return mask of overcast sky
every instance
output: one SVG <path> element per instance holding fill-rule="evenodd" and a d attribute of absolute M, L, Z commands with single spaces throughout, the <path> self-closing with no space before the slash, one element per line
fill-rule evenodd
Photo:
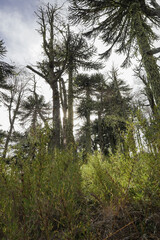
<path fill-rule="evenodd" d="M 37 26 L 36 23 L 36 17 L 34 13 L 40 5 L 41 5 L 42 1 L 38 0 L 0 0 L 0 38 L 4 40 L 8 52 L 7 57 L 11 60 L 16 63 L 23 64 L 27 64 L 31 61 L 36 61 L 40 48 L 41 40 L 39 34 L 35 30 Z M 54 4 L 55 3 L 61 4 L 63 2 L 60 0 L 56 1 L 50 0 L 50 3 Z M 43 4 L 48 2 L 48 0 L 43 0 Z"/>
<path fill-rule="evenodd" d="M 34 13 L 37 9 L 42 3 L 47 3 L 48 0 L 42 0 L 44 1 L 36 0 L 0 0 L 0 39 L 4 40 L 7 50 L 7 54 L 4 60 L 9 63 L 13 62 L 15 65 L 24 67 L 28 64 L 34 64 L 38 60 L 41 53 L 42 52 L 41 47 L 41 40 L 40 36 L 36 30 L 37 26 L 36 21 L 36 17 Z M 1 117 L 0 124 L 3 128 L 7 130 L 8 126 L 8 122 L 7 113 L 5 109 L 1 107 L 0 112 Z M 37 77 L 40 86 L 42 85 L 41 93 L 47 97 L 47 101 L 51 96 L 51 92 L 49 86 L 45 85 L 43 80 Z M 49 2 L 52 4 L 56 3 L 61 5 L 61 4 L 66 1 L 60 0 L 57 1 L 51 0 Z"/>
<path fill-rule="evenodd" d="M 34 13 L 37 9 L 42 3 L 42 2 L 47 4 L 48 0 L 42 0 L 44 1 L 36 0 L 0 0 L 0 39 L 3 39 L 8 52 L 6 57 L 4 60 L 8 62 L 13 62 L 17 65 L 27 66 L 25 65 L 35 63 L 38 59 L 40 55 L 41 51 L 41 39 L 39 35 L 35 29 L 37 28 L 36 21 L 36 17 Z M 111 69 L 112 65 L 114 61 L 115 66 L 119 68 L 124 59 L 123 57 L 112 54 L 110 60 L 106 62 L 106 68 L 102 71 L 104 73 Z M 130 69 L 124 70 L 123 69 L 119 71 L 122 73 L 121 78 L 124 78 L 132 87 L 136 83 L 132 74 L 133 74 Z M 46 96 L 51 96 L 51 92 L 48 86 L 44 85 L 42 93 Z M 64 2 L 68 2 L 64 0 L 49 0 L 50 3 L 54 5 L 56 2 L 59 6 Z M 100 53 L 106 50 L 106 49 L 100 42 L 97 44 L 99 53 Z M 0 123 L 7 130 L 7 122 L 5 117 L 3 117 L 3 121 L 1 117 Z M 4 109 L 0 108 L 0 114 L 4 114 Z M 43 80 L 38 79 L 40 85 L 43 85 Z"/>

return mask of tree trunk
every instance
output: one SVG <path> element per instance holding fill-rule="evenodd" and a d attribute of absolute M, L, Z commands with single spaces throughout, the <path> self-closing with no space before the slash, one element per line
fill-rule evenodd
<path fill-rule="evenodd" d="M 62 137 L 62 143 L 63 147 L 66 147 L 67 141 L 67 108 L 68 108 L 67 104 L 68 106 L 67 101 L 67 97 L 65 84 L 63 78 L 61 78 L 59 84 L 60 92 L 60 96 L 61 102 L 63 113 L 63 122 L 62 135 L 61 139 Z"/>
<path fill-rule="evenodd" d="M 143 64 L 147 74 L 147 78 L 151 86 L 153 94 L 156 103 L 160 108 L 160 75 L 159 71 L 155 58 L 151 55 L 146 52 L 149 52 L 151 50 L 147 35 L 146 36 L 146 32 L 143 26 L 143 21 L 140 12 L 135 8 L 134 14 L 135 12 L 134 19 L 134 26 L 136 34 L 138 44 L 140 53 L 142 57 Z"/>
<path fill-rule="evenodd" d="M 153 93 L 150 87 L 148 86 L 146 86 L 145 90 L 148 101 L 153 114 L 154 116 L 156 114 L 155 110 L 156 108 L 155 99 L 154 101 Z"/>
<path fill-rule="evenodd" d="M 60 148 L 60 124 L 61 126 L 60 121 L 60 107 L 59 94 L 57 81 L 53 81 L 53 83 L 51 87 L 52 87 L 53 99 L 52 97 L 53 101 L 53 128 L 51 137 L 50 148 L 52 151 L 56 146 L 56 148 Z"/>
<path fill-rule="evenodd" d="M 70 144 L 74 143 L 73 128 L 73 71 L 71 66 L 69 69 L 69 78 L 68 93 L 68 128 L 67 132 L 68 138 L 68 144 Z"/>
<path fill-rule="evenodd" d="M 89 89 L 87 89 L 86 94 L 87 103 L 86 118 L 87 125 L 86 126 L 86 152 L 89 153 L 91 152 L 91 129 L 90 114 L 90 93 Z"/>
<path fill-rule="evenodd" d="M 104 148 L 103 150 L 103 136 L 102 125 L 102 121 L 101 110 L 99 110 L 98 113 L 98 135 L 100 148 L 103 153 Z"/>
<path fill-rule="evenodd" d="M 6 154 L 7 154 L 8 147 L 10 140 L 13 130 L 15 121 L 19 108 L 21 100 L 21 93 L 20 91 L 18 98 L 16 107 L 14 111 L 14 114 L 12 119 L 10 119 L 10 127 L 6 140 L 3 153 L 3 158 L 6 158 Z"/>

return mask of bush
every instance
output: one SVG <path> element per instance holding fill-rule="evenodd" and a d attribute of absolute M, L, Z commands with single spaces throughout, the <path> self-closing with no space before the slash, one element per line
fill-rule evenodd
<path fill-rule="evenodd" d="M 115 153 L 107 157 L 98 152 L 87 156 L 87 161 L 84 163 L 80 152 L 79 155 L 73 149 L 62 151 L 56 149 L 52 154 L 48 152 L 49 133 L 48 129 L 38 129 L 36 135 L 30 134 L 25 144 L 19 146 L 14 152 L 15 156 L 7 160 L 8 164 L 1 159 L 0 166 L 0 239 L 5 240 L 9 239 L 12 240 L 60 240 L 75 240 L 82 239 L 86 240 L 103 239 L 145 239 L 143 238 L 157 239 L 160 235 L 159 229 L 160 223 L 159 215 L 160 203 L 159 199 L 160 193 L 160 156 L 158 148 L 159 144 L 159 129 L 157 129 L 154 139 L 150 134 L 149 128 L 154 126 L 153 122 L 149 125 L 138 116 L 134 122 L 128 122 L 128 129 L 125 134 Z"/>
<path fill-rule="evenodd" d="M 1 175 L 0 192 L 1 196 L 0 203 L 0 213 L 1 217 L 0 222 L 0 229 L 1 239 L 15 239 L 19 240 L 26 239 L 78 239 L 85 232 L 86 236 L 86 228 L 87 224 L 85 215 L 84 200 L 81 188 L 81 181 L 80 166 L 78 160 L 71 151 L 63 152 L 56 150 L 53 155 L 48 154 L 47 145 L 48 138 L 44 132 L 40 130 L 38 134 L 35 138 L 31 138 L 29 149 L 35 150 L 27 153 L 20 151 L 22 150 L 17 151 L 16 162 L 13 158 L 11 164 L 7 167 L 5 164 L 1 164 L 1 171 L 4 175 Z M 79 220 L 81 215 L 81 222 Z"/>

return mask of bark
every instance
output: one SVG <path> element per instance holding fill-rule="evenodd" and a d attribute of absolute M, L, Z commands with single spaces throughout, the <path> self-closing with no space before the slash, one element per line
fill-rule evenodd
<path fill-rule="evenodd" d="M 100 91 L 100 99 L 98 107 L 99 108 L 98 111 L 98 135 L 100 148 L 103 153 L 104 148 L 103 140 L 103 136 L 102 121 L 102 114 L 104 106 L 102 105 L 104 105 L 103 100 L 103 96 L 104 94 L 102 85 L 101 84 Z"/>
<path fill-rule="evenodd" d="M 98 135 L 100 148 L 103 153 L 103 137 L 102 124 L 102 120 L 101 111 L 102 110 L 98 111 Z"/>
<path fill-rule="evenodd" d="M 147 86 L 146 89 L 145 88 L 147 99 L 148 97 L 149 104 L 151 108 L 153 115 L 157 114 L 156 113 L 155 111 L 156 107 L 152 92 L 149 86 Z"/>
<path fill-rule="evenodd" d="M 69 79 L 68 94 L 68 127 L 67 134 L 68 136 L 67 143 L 70 144 L 74 143 L 73 128 L 73 71 L 72 67 L 69 67 Z"/>
<path fill-rule="evenodd" d="M 112 152 L 113 153 L 115 153 L 116 149 L 116 142 L 114 128 L 112 133 L 112 130 L 109 135 L 110 145 Z"/>
<path fill-rule="evenodd" d="M 152 11 L 154 16 L 158 16 L 160 19 L 160 6 L 157 2 L 156 0 L 151 0 L 151 2 L 150 0 L 151 4 L 154 8 L 155 9 L 151 9 L 151 13 Z"/>
<path fill-rule="evenodd" d="M 42 77 L 50 86 L 52 90 L 53 104 L 53 128 L 50 139 L 49 148 L 52 151 L 55 147 L 60 148 L 61 129 L 60 112 L 60 98 L 59 94 L 58 83 L 65 69 L 68 57 L 67 58 L 67 53 L 66 48 L 62 45 L 58 47 L 62 47 L 61 52 L 65 55 L 61 57 L 63 58 L 59 58 L 59 53 L 56 51 L 58 50 L 57 46 L 58 38 L 59 33 L 65 42 L 62 43 L 67 44 L 66 39 L 65 32 L 63 32 L 63 27 L 61 30 L 62 25 L 58 26 L 57 23 L 57 19 L 59 8 L 53 6 L 48 4 L 45 9 L 41 6 L 36 14 L 38 18 L 39 28 L 38 32 L 39 32 L 42 38 L 43 44 L 43 49 L 45 54 L 47 58 L 45 69 L 43 66 L 43 62 L 37 65 L 37 67 L 40 71 L 40 72 L 30 66 L 27 66 L 30 70 Z"/>
<path fill-rule="evenodd" d="M 54 149 L 55 147 L 60 148 L 60 130 L 61 126 L 60 121 L 60 107 L 59 94 L 57 81 L 54 81 L 52 87 L 53 95 L 53 99 L 52 97 L 53 101 L 53 130 L 51 139 L 52 147 L 50 147 Z"/>
<path fill-rule="evenodd" d="M 48 77 L 45 76 L 38 71 L 31 67 L 32 66 L 27 66 L 28 70 L 29 69 L 40 76 L 43 77 L 50 86 L 52 90 L 53 111 L 53 129 L 51 135 L 49 146 L 50 151 L 52 149 L 53 151 L 54 147 L 55 147 L 59 148 L 60 146 L 60 106 L 59 94 L 58 85 L 58 81 L 61 76 L 63 72 L 65 67 L 65 62 L 61 71 L 56 74 L 55 75 L 54 68 L 54 58 L 52 49 L 50 49 L 50 53 L 52 56 L 53 57 L 49 59 L 48 66 Z"/>
<path fill-rule="evenodd" d="M 147 35 L 146 36 L 146 32 L 143 26 L 143 21 L 141 17 L 140 10 L 139 12 L 136 8 L 135 10 L 134 21 L 134 26 L 136 33 L 137 41 L 139 48 L 139 50 L 142 56 L 142 60 L 147 74 L 147 78 L 152 89 L 153 95 L 156 103 L 160 108 L 160 75 L 158 67 L 155 58 L 154 59 L 153 55 L 148 55 L 147 52 L 149 52 L 151 50 Z"/>
<path fill-rule="evenodd" d="M 59 86 L 60 90 L 60 96 L 61 102 L 63 113 L 63 121 L 62 136 L 62 141 L 63 147 L 66 147 L 67 141 L 67 108 L 68 108 L 67 104 L 68 106 L 67 101 L 67 97 L 65 84 L 63 78 L 60 79 L 60 85 L 59 83 L 60 87 Z"/>
<path fill-rule="evenodd" d="M 87 104 L 86 119 L 87 124 L 86 127 L 86 152 L 89 153 L 91 152 L 91 128 L 90 113 L 90 93 L 89 89 L 87 89 L 86 94 Z"/>
<path fill-rule="evenodd" d="M 139 74 L 140 79 L 142 80 L 145 85 L 145 90 L 148 101 L 153 114 L 154 116 L 156 107 L 155 101 L 153 95 L 153 93 L 148 82 L 145 78 L 144 76 L 140 76 Z"/>
<path fill-rule="evenodd" d="M 40 77 L 45 78 L 45 76 L 43 74 L 32 67 L 28 65 L 26 67 L 32 71 L 33 72 L 40 76 Z"/>
<path fill-rule="evenodd" d="M 150 55 L 153 55 L 159 53 L 160 51 L 160 46 L 159 48 L 155 48 L 150 50 L 151 51 L 146 52 Z"/>

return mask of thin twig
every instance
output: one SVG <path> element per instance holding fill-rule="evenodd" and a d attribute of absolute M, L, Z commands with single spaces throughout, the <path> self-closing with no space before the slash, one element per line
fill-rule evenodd
<path fill-rule="evenodd" d="M 129 223 L 116 231 L 117 232 L 112 233 L 103 240 L 105 240 L 109 239 L 111 237 L 121 231 L 127 227 L 132 224 L 134 224 L 134 221 L 133 221 Z"/>

